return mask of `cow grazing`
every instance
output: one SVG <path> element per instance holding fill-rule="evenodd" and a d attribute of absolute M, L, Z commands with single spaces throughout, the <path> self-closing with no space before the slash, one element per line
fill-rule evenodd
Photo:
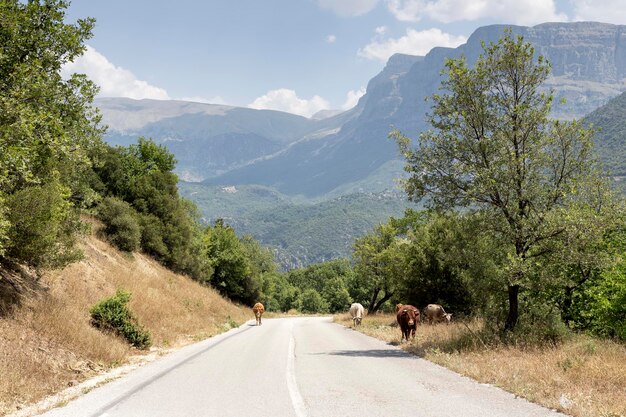
<path fill-rule="evenodd" d="M 261 318 L 265 310 L 263 304 L 261 303 L 257 303 L 253 306 L 253 310 L 256 320 L 256 325 L 261 325 L 262 323 Z"/>
<path fill-rule="evenodd" d="M 399 325 L 402 334 L 401 339 L 401 343 L 403 339 L 409 340 L 409 336 L 410 334 L 414 340 L 417 324 L 420 320 L 420 314 L 419 309 L 413 306 L 409 305 L 402 305 L 402 306 L 397 313 L 397 321 Z"/>
<path fill-rule="evenodd" d="M 362 318 L 364 314 L 364 307 L 359 303 L 354 303 L 352 304 L 351 304 L 349 312 L 353 320 L 353 323 L 355 327 L 361 324 Z"/>
<path fill-rule="evenodd" d="M 452 315 L 451 313 L 446 313 L 444 309 L 441 305 L 437 304 L 428 304 L 425 310 L 425 315 L 430 325 L 434 322 L 438 323 L 439 322 L 445 321 L 447 324 L 450 323 Z"/>

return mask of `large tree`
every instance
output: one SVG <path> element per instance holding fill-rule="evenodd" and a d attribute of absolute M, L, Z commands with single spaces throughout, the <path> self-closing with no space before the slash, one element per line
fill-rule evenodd
<path fill-rule="evenodd" d="M 504 329 L 512 330 L 518 322 L 520 289 L 535 288 L 542 283 L 532 282 L 539 275 L 528 273 L 533 264 L 552 249 L 550 243 L 566 234 L 565 213 L 573 202 L 584 202 L 583 185 L 596 176 L 591 154 L 592 132 L 583 128 L 577 122 L 558 122 L 548 119 L 553 97 L 539 88 L 549 75 L 550 65 L 521 37 L 514 37 L 509 29 L 498 42 L 483 47 L 484 52 L 471 69 L 464 58 L 447 60 L 440 92 L 432 97 L 433 105 L 429 121 L 434 129 L 421 135 L 416 148 L 412 148 L 409 139 L 398 131 L 391 132 L 407 161 L 406 169 L 410 175 L 406 183 L 406 191 L 412 200 L 426 199 L 431 206 L 443 209 L 464 207 L 485 212 L 485 227 L 497 234 L 507 254 L 506 285 L 509 307 Z"/>
<path fill-rule="evenodd" d="M 74 206 L 90 204 L 95 196 L 86 179 L 91 168 L 90 151 L 101 146 L 101 130 L 98 113 L 91 105 L 97 87 L 83 75 L 76 74 L 64 79 L 61 74 L 62 66 L 84 53 L 84 41 L 91 37 L 94 19 L 82 19 L 70 24 L 64 22 L 65 11 L 69 3 L 61 0 L 2 0 L 0 4 L 0 253 L 33 265 L 44 265 L 61 253 L 71 253 L 72 237 L 76 230 L 77 220 Z M 50 204 L 40 203 L 47 197 Z M 27 246 L 38 250 L 22 250 Z"/>
<path fill-rule="evenodd" d="M 353 257 L 355 276 L 361 289 L 367 293 L 368 300 L 367 304 L 368 314 L 374 313 L 380 309 L 384 303 L 392 298 L 396 292 L 399 284 L 406 275 L 406 258 L 404 254 L 408 241 L 398 237 L 398 230 L 390 224 L 381 224 L 368 234 L 357 239 L 354 244 L 353 251 Z"/>

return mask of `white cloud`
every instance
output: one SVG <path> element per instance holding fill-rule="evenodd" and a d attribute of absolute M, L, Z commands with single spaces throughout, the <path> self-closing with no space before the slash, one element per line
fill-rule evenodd
<path fill-rule="evenodd" d="M 335 43 L 337 39 L 335 35 L 328 35 L 326 38 L 326 42 L 330 44 Z"/>
<path fill-rule="evenodd" d="M 419 0 L 387 0 L 387 5 L 392 14 L 399 20 L 416 22 L 425 17 L 437 21 L 445 23 L 460 21 L 471 21 L 483 18 L 492 18 L 501 20 L 505 23 L 528 25 L 551 21 L 567 21 L 567 16 L 562 13 L 557 13 L 554 0 Z M 616 3 L 620 0 L 612 0 Z"/>
<path fill-rule="evenodd" d="M 436 28 L 420 31 L 409 28 L 406 32 L 406 35 L 396 39 L 384 39 L 380 37 L 373 39 L 371 43 L 358 51 L 358 55 L 368 59 L 377 59 L 386 62 L 388 58 L 395 53 L 403 53 L 413 55 L 424 55 L 429 52 L 432 48 L 437 46 L 450 47 L 456 47 L 466 42 L 467 38 L 463 36 L 457 36 L 446 33 Z"/>
<path fill-rule="evenodd" d="M 379 35 L 384 35 L 387 31 L 389 29 L 385 26 L 380 26 L 375 29 L 375 33 Z"/>
<path fill-rule="evenodd" d="M 579 21 L 597 21 L 618 24 L 626 24 L 626 8 L 623 0 L 605 0 L 601 1 L 593 0 L 571 0 L 574 11 L 574 20 Z"/>
<path fill-rule="evenodd" d="M 294 90 L 283 88 L 275 90 L 271 90 L 264 95 L 255 99 L 248 107 L 256 109 L 268 109 L 282 111 L 309 117 L 321 110 L 330 109 L 330 103 L 322 97 L 316 95 L 309 99 L 303 99 L 299 98 Z"/>
<path fill-rule="evenodd" d="M 340 16 L 347 17 L 363 15 L 374 9 L 378 2 L 378 0 L 317 0 L 318 5 L 323 9 L 332 11 L 334 13 Z"/>
<path fill-rule="evenodd" d="M 140 80 L 130 71 L 114 65 L 104 56 L 95 50 L 93 47 L 87 46 L 85 53 L 74 61 L 65 65 L 62 70 L 62 74 L 67 77 L 72 73 L 84 73 L 95 83 L 100 87 L 100 96 L 121 97 L 126 97 L 136 99 L 150 98 L 151 99 L 169 99 L 166 90 L 149 84 L 146 81 Z"/>
<path fill-rule="evenodd" d="M 356 106 L 358 102 L 358 101 L 366 92 L 366 91 L 365 87 L 361 87 L 360 89 L 356 90 L 351 90 L 347 93 L 346 97 L 346 101 L 344 103 L 341 107 L 342 110 L 347 110 L 352 108 Z"/>

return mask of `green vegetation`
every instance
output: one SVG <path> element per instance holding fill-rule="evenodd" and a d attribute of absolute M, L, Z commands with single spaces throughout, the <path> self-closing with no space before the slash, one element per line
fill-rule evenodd
<path fill-rule="evenodd" d="M 84 51 L 84 41 L 90 37 L 94 22 L 90 19 L 82 19 L 73 24 L 62 23 L 68 2 L 56 0 L 20 2 L 16 0 L 8 0 L 0 5 L 2 20 L 2 41 L 0 45 L 0 254 L 7 260 L 11 259 L 37 267 L 50 266 L 62 266 L 80 256 L 73 247 L 75 234 L 81 230 L 77 218 L 77 210 L 90 204 L 95 194 L 83 180 L 91 165 L 89 154 L 102 146 L 101 135 L 103 130 L 99 125 L 99 115 L 90 105 L 97 90 L 94 84 L 81 75 L 76 75 L 64 80 L 59 73 L 62 65 L 74 59 Z"/>
<path fill-rule="evenodd" d="M 353 240 L 366 233 L 378 224 L 387 220 L 389 216 L 400 216 L 409 205 L 404 196 L 395 192 L 369 193 L 357 193 L 320 201 L 289 197 L 270 188 L 261 186 L 238 186 L 234 188 L 217 187 L 200 184 L 181 183 L 181 193 L 196 202 L 202 211 L 206 221 L 211 222 L 221 218 L 236 229 L 239 234 L 247 234 L 252 236 L 263 244 L 272 248 L 281 267 L 286 270 L 332 259 L 343 258 L 350 256 Z"/>
<path fill-rule="evenodd" d="M 218 289 L 224 296 L 241 303 L 263 302 L 268 310 L 333 313 L 347 310 L 352 301 L 367 305 L 369 312 L 391 311 L 397 301 L 421 306 L 437 301 L 456 314 L 488 316 L 487 330 L 511 338 L 558 340 L 571 328 L 591 331 L 604 336 L 626 339 L 626 232 L 622 207 L 616 203 L 591 156 L 591 132 L 579 124 L 548 121 L 551 97 L 537 92 L 550 67 L 521 39 L 507 34 L 499 43 L 490 45 L 472 70 L 461 60 L 448 60 L 442 94 L 433 96 L 432 131 L 421 136 L 416 150 L 400 132 L 393 133 L 407 160 L 406 192 L 414 200 L 424 199 L 432 210 L 424 212 L 408 211 L 396 193 L 355 194 L 326 201 L 294 201 L 263 187 L 242 187 L 237 190 L 184 185 L 187 194 L 198 193 L 209 222 L 201 221 L 197 208 L 180 194 L 172 152 L 147 137 L 127 146 L 110 147 L 102 144 L 98 113 L 90 106 L 97 88 L 81 74 L 63 80 L 59 68 L 82 53 L 94 23 L 90 18 L 71 25 L 62 23 L 67 2 L 57 0 L 27 2 L 7 1 L 0 6 L 3 18 L 0 69 L 0 259 L 3 266 L 19 263 L 37 267 L 61 267 L 81 257 L 75 243 L 85 227 L 80 220 L 80 213 L 97 214 L 109 241 L 125 252 L 142 251 L 169 268 Z M 131 295 L 122 291 L 92 307 L 93 324 L 120 332 L 138 347 L 149 346 L 149 336 L 140 330 L 126 306 Z M 278 272 L 276 256 L 283 266 L 310 265 L 300 269 Z M 380 225 L 391 214 L 397 216 Z M 352 259 L 331 259 L 352 255 Z"/>
<path fill-rule="evenodd" d="M 139 250 L 141 242 L 141 230 L 137 218 L 137 214 L 128 203 L 113 197 L 106 197 L 98 207 L 99 217 L 105 225 L 104 232 L 108 237 L 109 241 L 120 250 L 130 252 Z"/>
<path fill-rule="evenodd" d="M 140 349 L 145 349 L 151 346 L 151 338 L 150 333 L 139 325 L 136 318 L 128 308 L 127 305 L 130 300 L 131 294 L 123 290 L 118 290 L 115 295 L 107 299 L 102 300 L 90 308 L 91 322 L 93 326 L 106 331 L 111 331 L 121 336 L 134 346 Z"/>
<path fill-rule="evenodd" d="M 113 245 L 126 252 L 140 250 L 152 256 L 164 265 L 206 284 L 214 284 L 225 295 L 240 302 L 252 302 L 260 295 L 263 274 L 275 271 L 275 265 L 270 253 L 250 238 L 239 239 L 230 228 L 217 224 L 214 228 L 201 225 L 195 205 L 179 196 L 177 176 L 173 173 L 176 163 L 173 154 L 150 139 L 142 138 L 126 147 L 113 147 L 103 144 L 99 113 L 91 105 L 98 88 L 83 75 L 73 75 L 67 79 L 61 78 L 61 67 L 85 52 L 84 42 L 91 37 L 94 19 L 82 19 L 73 24 L 63 23 L 69 2 L 58 0 L 32 0 L 25 3 L 11 0 L 0 4 L 2 42 L 0 46 L 0 262 L 5 268 L 20 262 L 37 268 L 63 266 L 82 257 L 75 243 L 86 227 L 80 220 L 80 212 L 96 214 L 104 225 L 103 232 Z M 114 301 L 123 304 L 126 297 L 121 293 Z"/>
<path fill-rule="evenodd" d="M 621 177 L 626 175 L 626 155 L 624 152 L 626 148 L 626 121 L 624 117 L 626 110 L 626 92 L 611 100 L 603 106 L 597 109 L 585 117 L 583 121 L 585 125 L 589 125 L 593 128 L 597 130 L 594 140 L 595 144 L 595 151 L 597 156 L 612 175 Z"/>
<path fill-rule="evenodd" d="M 520 37 L 514 39 L 509 30 L 499 42 L 485 47 L 485 54 L 479 58 L 474 68 L 469 69 L 464 59 L 448 60 L 444 73 L 447 77 L 442 83 L 443 94 L 433 96 L 434 104 L 430 122 L 434 130 L 421 135 L 417 150 L 410 149 L 410 140 L 397 131 L 392 133 L 407 161 L 406 170 L 411 174 L 405 186 L 409 197 L 416 200 L 428 197 L 432 207 L 443 210 L 467 207 L 480 212 L 484 229 L 489 231 L 505 253 L 499 283 L 507 288 L 508 314 L 503 328 L 513 330 L 518 324 L 520 292 L 545 291 L 551 280 L 532 269 L 557 251 L 560 239 L 575 239 L 587 226 L 585 220 L 591 218 L 587 213 L 609 218 L 607 197 L 602 190 L 606 187 L 594 166 L 591 155 L 592 133 L 575 122 L 553 122 L 548 119 L 552 98 L 538 90 L 549 74 L 549 65 L 541 56 L 535 57 L 533 48 Z"/>

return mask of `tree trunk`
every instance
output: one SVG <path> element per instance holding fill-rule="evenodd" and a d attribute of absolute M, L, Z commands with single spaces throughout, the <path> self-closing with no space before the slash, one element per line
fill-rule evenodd
<path fill-rule="evenodd" d="M 390 299 L 393 295 L 393 291 L 392 293 L 385 293 L 385 294 L 376 304 L 371 312 L 369 310 L 367 314 L 374 313 L 379 310 L 383 303 Z"/>
<path fill-rule="evenodd" d="M 368 314 L 370 314 L 374 312 L 376 310 L 374 310 L 376 302 L 376 300 L 380 291 L 380 289 L 379 288 L 375 288 L 370 302 L 368 308 Z"/>
<path fill-rule="evenodd" d="M 508 285 L 509 310 L 504 329 L 506 331 L 510 331 L 514 329 L 518 321 L 519 313 L 519 302 L 518 298 L 519 290 L 519 285 Z"/>

